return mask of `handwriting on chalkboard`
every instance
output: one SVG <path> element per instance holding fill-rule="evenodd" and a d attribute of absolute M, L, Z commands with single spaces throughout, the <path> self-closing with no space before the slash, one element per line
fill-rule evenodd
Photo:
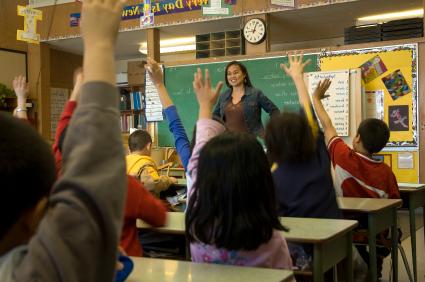
<path fill-rule="evenodd" d="M 350 91 L 349 86 L 349 73 L 348 69 L 343 71 L 325 72 L 313 72 L 307 74 L 308 82 L 308 89 L 311 96 L 321 80 L 328 79 L 332 81 L 331 85 L 326 94 L 330 96 L 323 100 L 323 105 L 330 117 L 339 136 L 349 136 L 349 95 Z"/>

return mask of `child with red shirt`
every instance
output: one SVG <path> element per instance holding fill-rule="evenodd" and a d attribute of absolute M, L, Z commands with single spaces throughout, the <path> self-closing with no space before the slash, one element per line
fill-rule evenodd
<path fill-rule="evenodd" d="M 124 213 L 124 220 L 121 237 L 120 245 L 128 256 L 143 256 L 143 250 L 138 237 L 138 230 L 136 224 L 137 219 L 141 219 L 154 227 L 159 227 L 165 225 L 166 219 L 166 207 L 163 203 L 144 188 L 138 180 L 131 176 L 127 175 L 127 194 Z M 75 109 L 76 109 L 83 78 L 82 68 L 75 70 L 74 77 L 74 87 L 70 99 L 66 104 L 60 118 L 55 137 L 55 142 L 53 148 L 57 173 L 59 177 L 62 167 L 62 146 L 65 138 L 68 125 Z"/>
<path fill-rule="evenodd" d="M 317 115 L 323 127 L 325 138 L 333 167 L 335 172 L 335 188 L 338 195 L 346 197 L 375 198 L 400 198 L 397 181 L 390 167 L 383 162 L 377 161 L 372 158 L 373 154 L 380 152 L 385 146 L 389 140 L 390 132 L 388 127 L 382 120 L 374 119 L 366 119 L 361 122 L 352 143 L 353 150 L 338 136 L 330 118 L 323 106 L 321 100 L 327 97 L 324 92 L 315 92 L 319 95 L 313 95 L 313 104 Z M 378 260 L 378 270 L 382 269 L 383 258 L 391 252 L 386 248 L 377 248 Z M 369 261 L 366 249 L 362 247 L 358 247 L 359 251 L 366 263 Z M 326 87 L 330 82 L 328 79 L 320 83 L 318 87 Z M 359 220 L 360 227 L 365 225 L 363 220 Z M 378 275 L 380 276 L 380 271 L 378 271 Z"/>

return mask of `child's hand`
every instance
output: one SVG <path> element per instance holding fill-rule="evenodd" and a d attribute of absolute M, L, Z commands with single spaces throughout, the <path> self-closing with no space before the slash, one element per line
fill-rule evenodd
<path fill-rule="evenodd" d="M 155 85 L 158 85 L 163 83 L 163 74 L 161 69 L 159 65 L 156 61 L 149 57 L 147 59 L 147 64 L 144 66 L 147 71 L 149 74 Z"/>
<path fill-rule="evenodd" d="M 18 99 L 22 99 L 25 102 L 29 92 L 29 87 L 27 83 L 26 82 L 26 77 L 21 75 L 18 76 L 13 79 L 13 88 L 16 95 Z"/>
<path fill-rule="evenodd" d="M 193 85 L 197 98 L 200 108 L 208 109 L 211 110 L 216 103 L 221 89 L 223 85 L 223 82 L 219 82 L 214 89 L 211 88 L 211 84 L 210 80 L 209 71 L 207 68 L 205 71 L 205 81 L 202 76 L 202 72 L 200 68 L 198 68 L 197 73 L 194 74 L 194 78 Z"/>
<path fill-rule="evenodd" d="M 281 69 L 283 69 L 287 75 L 293 78 L 301 76 L 301 78 L 304 71 L 305 66 L 309 64 L 311 60 L 310 59 L 304 62 L 303 61 L 303 53 L 298 54 L 294 53 L 296 54 L 288 54 L 289 67 L 288 65 L 282 64 L 280 65 Z"/>
<path fill-rule="evenodd" d="M 82 9 L 81 31 L 84 41 L 85 48 L 91 48 L 96 49 L 100 52 L 97 48 L 100 47 L 104 47 L 111 48 L 115 46 L 116 39 L 121 19 L 122 6 L 128 1 L 125 0 L 87 0 L 83 2 Z"/>
<path fill-rule="evenodd" d="M 178 182 L 176 178 L 174 177 L 169 177 L 170 183 L 172 184 L 176 184 Z"/>
<path fill-rule="evenodd" d="M 324 79 L 326 80 L 319 81 L 319 82 L 314 92 L 313 97 L 318 99 L 321 100 L 326 98 L 330 96 L 329 95 L 325 95 L 326 92 L 329 88 L 331 84 L 331 80 L 329 79 Z"/>

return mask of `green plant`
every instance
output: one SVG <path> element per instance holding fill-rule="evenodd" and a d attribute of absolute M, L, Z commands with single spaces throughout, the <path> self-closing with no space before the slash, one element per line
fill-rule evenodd
<path fill-rule="evenodd" d="M 7 106 L 6 99 L 8 97 L 15 97 L 14 91 L 10 89 L 5 85 L 1 83 L 0 84 L 0 106 L 5 107 Z"/>

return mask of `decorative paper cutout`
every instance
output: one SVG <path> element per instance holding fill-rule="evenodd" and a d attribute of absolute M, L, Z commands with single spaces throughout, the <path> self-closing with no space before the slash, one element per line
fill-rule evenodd
<path fill-rule="evenodd" d="M 42 11 L 31 8 L 28 6 L 23 6 L 17 5 L 17 11 L 18 15 L 24 17 L 24 30 L 17 30 L 17 40 L 24 41 L 30 43 L 39 44 L 40 40 L 40 34 L 37 34 L 37 21 L 42 21 Z"/>
<path fill-rule="evenodd" d="M 394 106 L 389 106 L 388 109 L 388 122 L 390 130 L 391 131 L 408 131 L 409 129 L 409 106 L 407 105 L 398 105 Z"/>

